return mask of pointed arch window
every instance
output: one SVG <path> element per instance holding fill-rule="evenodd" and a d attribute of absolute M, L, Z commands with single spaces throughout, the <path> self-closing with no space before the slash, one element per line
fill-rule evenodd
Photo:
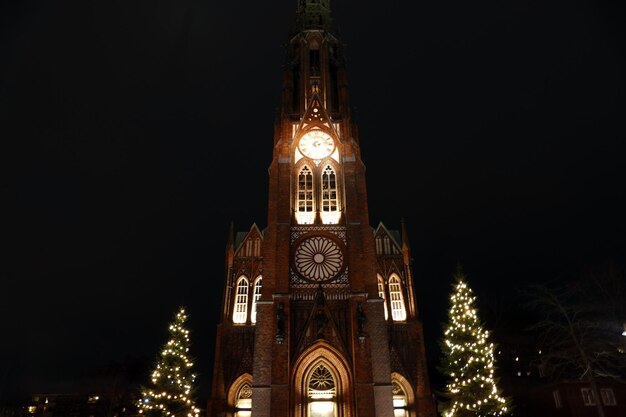
<path fill-rule="evenodd" d="M 245 382 L 239 389 L 236 396 L 235 401 L 235 410 L 234 417 L 251 417 L 252 392 L 252 388 L 250 382 Z"/>
<path fill-rule="evenodd" d="M 386 236 L 383 238 L 384 246 L 384 254 L 391 254 L 391 244 L 390 240 L 388 236 Z"/>
<path fill-rule="evenodd" d="M 321 203 L 322 209 L 321 213 L 322 223 L 327 224 L 336 224 L 339 220 L 338 190 L 337 183 L 337 176 L 334 169 L 328 164 L 324 170 L 323 169 L 321 180 L 322 185 L 321 194 Z"/>
<path fill-rule="evenodd" d="M 388 320 L 388 315 L 387 304 L 386 300 L 384 282 L 382 276 L 378 275 L 377 274 L 378 288 L 378 294 L 380 298 L 382 298 L 383 302 L 384 314 L 385 320 Z"/>
<path fill-rule="evenodd" d="M 248 279 L 242 275 L 237 282 L 236 287 L 235 303 L 234 308 L 233 319 L 233 323 L 238 324 L 245 324 L 247 319 L 248 298 L 249 284 Z"/>
<path fill-rule="evenodd" d="M 336 403 L 337 391 L 335 378 L 329 369 L 322 362 L 314 367 L 310 375 L 307 387 L 308 407 L 308 417 L 337 417 L 337 407 Z"/>
<path fill-rule="evenodd" d="M 253 324 L 256 323 L 257 309 L 257 303 L 260 298 L 261 298 L 262 282 L 262 278 L 260 275 L 256 280 L 254 284 L 254 288 L 252 304 L 251 313 L 251 321 Z"/>
<path fill-rule="evenodd" d="M 260 255 L 260 238 L 256 238 L 254 241 L 254 247 L 253 256 L 259 257 Z"/>
<path fill-rule="evenodd" d="M 313 189 L 313 177 L 311 169 L 307 166 L 304 166 L 300 171 L 298 175 L 297 190 L 296 215 L 296 219 L 299 224 L 312 224 L 314 221 L 315 212 L 314 212 Z"/>
<path fill-rule="evenodd" d="M 407 396 L 405 391 L 400 383 L 396 380 L 392 380 L 393 407 L 394 409 L 394 417 L 408 417 L 408 409 L 407 411 L 408 401 Z"/>
<path fill-rule="evenodd" d="M 392 316 L 393 321 L 406 321 L 406 312 L 403 294 L 402 289 L 402 285 L 400 279 L 397 275 L 393 274 L 389 280 L 389 293 L 391 306 Z"/>

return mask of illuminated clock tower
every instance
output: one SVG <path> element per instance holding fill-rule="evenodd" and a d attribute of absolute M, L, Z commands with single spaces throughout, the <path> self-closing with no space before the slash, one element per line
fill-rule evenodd
<path fill-rule="evenodd" d="M 273 158 L 269 168 L 269 197 L 267 227 L 261 231 L 255 223 L 248 232 L 230 234 L 226 257 L 226 277 L 221 319 L 217 331 L 212 394 L 208 409 L 210 417 L 434 417 L 436 413 L 429 386 L 421 321 L 418 316 L 406 233 L 388 229 L 381 223 L 373 229 L 369 220 L 364 166 L 361 157 L 358 131 L 351 117 L 342 42 L 334 36 L 329 0 L 298 0 L 295 31 L 289 41 L 284 69 L 280 114 L 276 122 L 273 144 Z"/>

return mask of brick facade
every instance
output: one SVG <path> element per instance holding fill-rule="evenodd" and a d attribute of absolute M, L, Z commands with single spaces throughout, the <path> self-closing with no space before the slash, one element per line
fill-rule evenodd
<path fill-rule="evenodd" d="M 394 417 L 394 403 L 407 402 L 403 407 L 406 417 L 435 417 L 426 366 L 422 326 L 417 314 L 406 234 L 387 230 L 382 224 L 375 230 L 370 226 L 364 165 L 361 160 L 358 131 L 350 116 L 345 65 L 341 42 L 333 36 L 327 0 L 301 0 L 298 10 L 298 28 L 288 44 L 280 115 L 276 122 L 273 158 L 269 168 L 269 189 L 267 227 L 261 231 L 255 225 L 246 233 L 231 233 L 227 250 L 222 319 L 217 332 L 210 416 L 217 417 L 252 415 L 256 417 L 285 416 L 306 417 L 310 409 L 327 410 L 325 415 L 337 417 Z M 327 154 L 310 152 L 298 144 L 312 132 L 326 138 Z M 338 221 L 321 221 L 328 211 L 338 214 Z M 303 165 L 311 172 L 312 186 L 301 172 Z M 297 217 L 300 210 L 303 215 L 315 214 L 312 223 Z M 303 208 L 309 195 L 314 209 L 310 213 Z M 243 311 L 247 313 L 247 320 L 233 319 Z M 245 383 L 252 387 L 251 402 L 245 388 Z M 256 297 L 256 282 L 260 282 L 260 297 Z M 329 167 L 331 173 L 324 177 L 323 170 Z M 239 282 L 250 282 L 247 288 Z"/>

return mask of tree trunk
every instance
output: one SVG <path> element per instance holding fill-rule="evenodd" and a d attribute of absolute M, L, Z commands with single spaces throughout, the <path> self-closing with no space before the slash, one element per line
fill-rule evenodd
<path fill-rule="evenodd" d="M 592 391 L 595 399 L 597 412 L 598 412 L 598 417 L 605 417 L 604 409 L 602 403 L 602 399 L 595 379 L 591 373 L 590 373 L 587 379 L 591 386 Z"/>

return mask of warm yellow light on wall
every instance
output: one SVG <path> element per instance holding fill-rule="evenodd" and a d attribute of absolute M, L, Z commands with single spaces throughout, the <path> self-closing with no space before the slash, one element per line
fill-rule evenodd
<path fill-rule="evenodd" d="M 313 212 L 296 212 L 295 214 L 296 220 L 298 224 L 313 224 L 314 222 L 315 217 L 315 213 Z"/>
<path fill-rule="evenodd" d="M 330 417 L 334 416 L 334 402 L 330 401 L 315 401 L 310 403 L 309 407 L 310 411 L 310 417 Z"/>
<path fill-rule="evenodd" d="M 322 212 L 320 213 L 321 219 L 323 224 L 338 224 L 341 216 L 341 212 L 339 211 L 335 211 L 333 212 Z"/>

